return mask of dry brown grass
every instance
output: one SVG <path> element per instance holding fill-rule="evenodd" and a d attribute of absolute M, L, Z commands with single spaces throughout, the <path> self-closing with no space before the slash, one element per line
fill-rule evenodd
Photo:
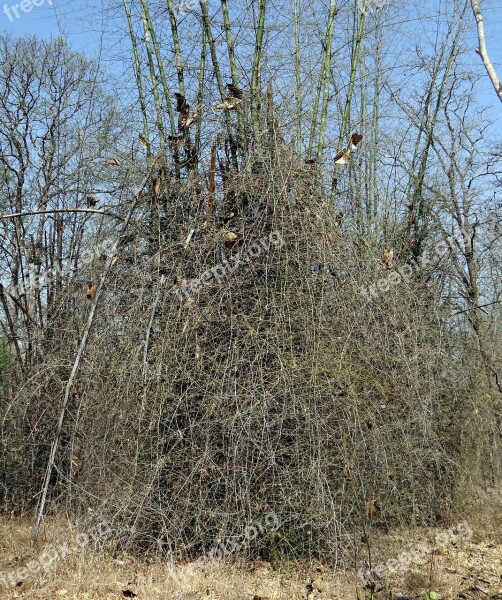
<path fill-rule="evenodd" d="M 474 539 L 481 541 L 484 539 L 496 539 L 502 537 L 502 487 L 488 487 L 470 486 L 471 492 L 463 494 L 463 498 L 456 502 L 456 506 L 463 506 L 462 513 L 468 516 L 469 522 L 474 531 Z M 466 485 L 460 486 L 465 490 L 469 489 Z"/>
<path fill-rule="evenodd" d="M 146 556 L 142 559 L 114 552 L 112 547 L 103 552 L 87 548 L 56 562 L 44 573 L 35 574 L 16 588 L 7 589 L 0 584 L 0 598 L 51 599 L 57 598 L 80 599 L 107 599 L 128 597 L 123 592 L 129 590 L 140 599 L 223 600 L 263 598 L 282 600 L 307 599 L 307 583 L 309 575 L 321 580 L 325 589 L 322 593 L 315 592 L 314 599 L 354 600 L 369 597 L 352 566 L 364 566 L 366 544 L 361 540 L 358 544 L 357 558 L 346 555 L 345 561 L 350 568 L 334 572 L 329 564 L 284 563 L 273 565 L 264 561 L 215 561 L 211 563 L 198 562 L 180 565 L 173 571 L 168 564 Z M 379 582 L 382 588 L 374 598 L 390 599 L 402 596 L 425 599 L 426 591 L 434 591 L 440 599 L 461 598 L 465 600 L 502 598 L 502 555 L 501 530 L 492 527 L 491 533 L 473 523 L 474 533 L 471 539 L 461 539 L 434 552 L 427 560 L 384 578 Z M 60 519 L 47 521 L 43 534 L 34 547 L 31 541 L 32 523 L 25 519 L 0 519 L 0 572 L 7 576 L 37 557 L 51 544 L 67 543 L 71 546 L 78 532 Z M 421 543 L 432 545 L 436 535 L 445 531 L 437 528 L 416 528 L 375 535 L 372 544 L 373 564 L 395 557 Z M 486 515 L 497 508 L 491 498 Z"/>

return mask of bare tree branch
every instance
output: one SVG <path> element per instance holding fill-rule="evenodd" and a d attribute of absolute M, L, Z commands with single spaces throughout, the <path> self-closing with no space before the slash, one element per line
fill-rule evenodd
<path fill-rule="evenodd" d="M 472 9 L 477 23 L 477 27 L 479 43 L 479 48 L 476 49 L 477 53 L 481 56 L 482 60 L 488 75 L 501 102 L 502 102 L 502 85 L 492 64 L 489 57 L 486 46 L 484 27 L 484 21 L 483 16 L 480 10 L 478 0 L 471 0 Z"/>
<path fill-rule="evenodd" d="M 75 213 L 80 212 L 100 214 L 104 215 L 111 216 L 121 221 L 126 221 L 123 217 L 116 214 L 108 210 L 91 209 L 71 208 L 65 208 L 63 209 L 41 210 L 22 212 L 0 215 L 0 221 L 20 217 L 36 215 L 40 214 L 63 213 Z"/>

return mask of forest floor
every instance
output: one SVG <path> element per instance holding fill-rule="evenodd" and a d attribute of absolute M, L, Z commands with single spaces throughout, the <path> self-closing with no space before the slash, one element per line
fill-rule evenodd
<path fill-rule="evenodd" d="M 0 599 L 115 599 L 122 598 L 186 600 L 372 600 L 372 596 L 355 570 L 365 566 L 368 546 L 364 538 L 360 540 L 357 562 L 353 551 L 342 557 L 348 568 L 335 570 L 329 565 L 291 562 L 272 565 L 264 561 L 227 561 L 199 562 L 177 566 L 174 570 L 167 564 L 115 553 L 91 551 L 75 533 L 59 522 L 48 520 L 36 545 L 32 546 L 33 522 L 25 519 L 5 519 L 0 519 Z M 380 565 L 373 600 L 449 599 L 468 600 L 502 600 L 502 504 L 498 501 L 471 507 L 462 527 L 438 528 L 416 528 L 382 533 L 375 530 L 369 535 L 373 566 Z M 59 548 L 58 556 L 48 565 L 49 559 L 50 549 Z M 309 579 L 314 579 L 314 590 L 308 588 Z M 44 560 L 47 567 L 36 569 Z"/>

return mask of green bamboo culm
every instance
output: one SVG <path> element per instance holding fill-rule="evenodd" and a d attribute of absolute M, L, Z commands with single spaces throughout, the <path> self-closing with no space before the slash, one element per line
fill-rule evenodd
<path fill-rule="evenodd" d="M 160 76 L 164 99 L 165 107 L 167 110 L 171 135 L 176 135 L 177 130 L 175 117 L 171 99 L 171 94 L 167 80 L 166 73 L 155 29 L 151 18 L 146 0 L 141 0 L 142 10 L 147 17 L 146 22 L 152 43 L 157 66 Z M 175 174 L 177 179 L 180 179 L 179 153 L 177 148 L 173 153 L 173 158 L 175 166 Z"/>
<path fill-rule="evenodd" d="M 207 43 L 209 47 L 213 66 L 213 71 L 216 79 L 222 103 L 226 97 L 226 88 L 222 77 L 217 54 L 215 41 L 212 32 L 207 0 L 200 0 L 201 13 L 203 26 L 206 34 Z M 230 144 L 232 164 L 235 170 L 238 170 L 238 165 L 235 138 L 229 109 L 224 109 L 224 117 L 227 130 L 227 134 Z"/>
<path fill-rule="evenodd" d="M 128 24 L 129 32 L 133 51 L 134 63 L 134 70 L 139 101 L 143 124 L 143 135 L 146 140 L 150 138 L 148 119 L 146 104 L 141 73 L 141 66 L 138 49 L 137 40 L 132 20 L 130 9 L 127 0 L 123 0 L 123 4 Z M 149 166 L 151 163 L 151 151 L 149 145 L 147 148 L 147 162 Z"/>
<path fill-rule="evenodd" d="M 229 13 L 227 0 L 221 0 L 224 27 L 226 38 L 232 83 L 236 87 L 238 87 L 238 74 L 237 63 L 235 53 L 235 40 L 233 37 L 231 29 L 231 22 Z M 245 140 L 245 113 L 241 110 L 237 114 L 239 135 L 241 143 Z"/>
<path fill-rule="evenodd" d="M 335 20 L 337 12 L 336 0 L 331 0 L 328 18 L 328 22 L 326 31 L 322 73 L 320 78 L 319 83 L 322 88 L 322 94 L 321 117 L 319 131 L 319 138 L 316 159 L 319 164 L 321 162 L 324 150 L 327 122 L 328 105 L 330 96 L 331 60 L 331 52 Z"/>
<path fill-rule="evenodd" d="M 364 34 L 366 9 L 366 4 L 367 0 L 363 0 L 364 4 L 362 11 L 357 10 L 359 5 L 356 1 L 356 8 L 354 12 L 354 29 L 357 29 L 352 54 L 348 89 L 345 104 L 340 131 L 337 151 L 341 150 L 344 146 L 346 142 L 346 137 L 350 120 L 351 105 L 359 62 L 360 52 Z M 359 14 L 359 19 L 357 24 L 357 17 Z"/>
<path fill-rule="evenodd" d="M 207 47 L 207 38 L 205 28 L 202 29 L 201 52 L 199 70 L 198 81 L 197 104 L 197 112 L 199 116 L 196 122 L 195 143 L 195 148 L 194 150 L 198 155 L 200 151 L 201 140 L 202 120 L 201 116 L 203 104 L 205 79 Z"/>
<path fill-rule="evenodd" d="M 143 11 L 147 17 L 147 24 L 152 42 L 157 65 L 159 71 L 164 97 L 165 106 L 168 112 L 170 127 L 170 132 L 172 135 L 176 134 L 176 124 L 174 112 L 171 100 L 171 94 L 167 80 L 164 64 L 161 54 L 159 45 L 155 30 L 152 23 L 146 0 L 142 0 L 142 7 Z"/>
<path fill-rule="evenodd" d="M 234 86 L 238 86 L 238 77 L 237 64 L 235 54 L 235 41 L 232 35 L 231 28 L 231 22 L 229 13 L 227 0 L 221 0 L 221 4 L 225 34 L 229 59 L 231 78 Z"/>
<path fill-rule="evenodd" d="M 185 90 L 183 70 L 183 62 L 182 60 L 180 43 L 178 31 L 177 17 L 173 2 L 172 0 L 167 0 L 167 5 L 170 21 L 173 44 L 177 74 L 178 79 L 179 91 L 182 95 L 185 95 Z"/>
<path fill-rule="evenodd" d="M 353 37 L 353 42 L 350 71 L 349 81 L 347 93 L 339 134 L 338 142 L 336 151 L 339 152 L 344 148 L 347 142 L 346 138 L 351 116 L 351 106 L 359 63 L 360 52 L 364 35 L 365 27 L 365 17 L 368 0 L 362 0 L 364 5 L 360 6 L 360 0 L 355 0 L 353 27 L 354 32 L 358 32 Z M 334 165 L 333 174 L 333 179 L 332 198 L 334 198 L 339 169 L 339 165 Z"/>
<path fill-rule="evenodd" d="M 371 117 L 372 124 L 371 131 L 371 138 L 369 142 L 368 161 L 369 165 L 367 175 L 367 179 L 370 183 L 367 198 L 367 218 L 369 226 L 372 227 L 377 224 L 377 220 L 379 208 L 378 183 L 377 177 L 378 171 L 379 143 L 380 99 L 382 64 L 382 44 L 383 28 L 376 27 L 375 30 L 376 37 L 374 79 L 374 88 L 372 105 L 373 107 Z"/>
<path fill-rule="evenodd" d="M 326 82 L 329 87 L 329 74 L 325 72 L 330 70 L 331 46 L 333 34 L 334 23 L 334 19 L 336 15 L 336 0 L 330 0 L 330 6 L 328 14 L 328 19 L 323 47 L 324 49 L 322 57 L 320 70 L 316 88 L 316 92 L 313 104 L 312 119 L 309 140 L 308 156 L 312 159 L 317 138 L 318 148 L 316 154 L 319 158 L 320 130 L 320 124 L 318 124 L 318 120 L 321 101 L 321 96 L 326 88 Z M 323 103 L 327 108 L 328 96 L 324 96 Z"/>
<path fill-rule="evenodd" d="M 294 14 L 294 28 L 295 50 L 295 89 L 296 111 L 296 153 L 301 156 L 303 143 L 302 136 L 302 113 L 303 107 L 301 77 L 301 66 L 300 37 L 299 14 L 298 0 L 294 0 L 293 8 Z"/>
<path fill-rule="evenodd" d="M 152 45 L 150 35 L 150 30 L 152 28 L 148 12 L 145 13 L 142 6 L 141 21 L 142 19 L 144 35 L 145 46 L 152 90 L 156 114 L 156 125 L 159 136 L 160 147 L 162 155 L 166 156 L 166 139 L 163 118 L 163 112 L 160 100 L 160 96 L 158 86 L 157 79 L 153 57 Z M 146 0 L 142 0 L 142 5 L 147 6 L 146 5 Z"/>
<path fill-rule="evenodd" d="M 171 95 L 167 81 L 166 72 L 160 51 L 160 47 L 150 14 L 146 0 L 141 0 L 141 9 L 146 18 L 145 23 L 148 29 L 149 36 L 153 47 L 156 63 L 160 76 L 160 80 L 164 97 L 164 106 L 161 102 L 161 111 L 165 106 L 168 115 L 171 135 L 176 135 L 176 122 L 174 116 L 174 112 L 171 100 Z M 178 153 L 177 148 L 173 153 L 173 157 L 175 168 L 176 178 L 180 179 L 180 171 Z M 165 166 L 167 154 L 162 154 L 162 161 Z M 167 152 L 166 148 L 163 152 Z"/>
<path fill-rule="evenodd" d="M 260 112 L 259 108 L 260 104 L 261 89 L 260 72 L 263 43 L 264 30 L 265 26 L 266 6 L 266 0 L 258 0 L 258 20 L 256 32 L 256 36 L 255 49 L 252 70 L 251 89 L 251 115 L 255 145 L 255 149 L 260 159 L 263 153 L 261 132 L 260 119 Z"/>
<path fill-rule="evenodd" d="M 175 8 L 172 0 L 167 0 L 167 6 L 170 19 L 171 32 L 173 41 L 173 47 L 178 81 L 179 93 L 185 96 L 186 92 L 184 77 L 184 72 L 182 54 L 178 26 L 177 11 Z M 194 172 L 197 168 L 196 152 L 196 150 L 192 147 L 189 130 L 187 128 L 184 132 L 185 142 L 185 146 L 187 157 L 186 164 L 190 172 Z M 200 122 L 200 109 L 198 115 L 198 122 Z"/>

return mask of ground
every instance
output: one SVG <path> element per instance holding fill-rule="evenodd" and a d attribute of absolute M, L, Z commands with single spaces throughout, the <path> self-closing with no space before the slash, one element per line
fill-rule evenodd
<path fill-rule="evenodd" d="M 173 569 L 166 563 L 92 549 L 82 536 L 59 521 L 48 520 L 36 545 L 32 545 L 33 522 L 27 519 L 4 519 L 0 520 L 0 599 L 111 599 L 134 597 L 151 600 L 169 599 L 178 600 L 325 600 L 371 600 L 371 594 L 353 564 L 359 569 L 365 567 L 368 545 L 363 535 L 356 545 L 357 551 L 341 557 L 348 567 L 334 571 L 332 566 L 324 564 L 285 563 L 272 565 L 263 561 L 246 562 L 241 560 L 204 562 L 180 565 Z M 468 514 L 448 527 L 432 529 L 418 528 L 394 531 L 385 534 L 368 530 L 373 565 L 379 575 L 373 579 L 374 600 L 444 599 L 473 600 L 502 600 L 502 503 L 485 503 L 481 506 L 473 505 Z M 40 569 L 40 561 L 45 562 L 46 568 Z M 314 579 L 314 589 L 307 586 Z"/>

